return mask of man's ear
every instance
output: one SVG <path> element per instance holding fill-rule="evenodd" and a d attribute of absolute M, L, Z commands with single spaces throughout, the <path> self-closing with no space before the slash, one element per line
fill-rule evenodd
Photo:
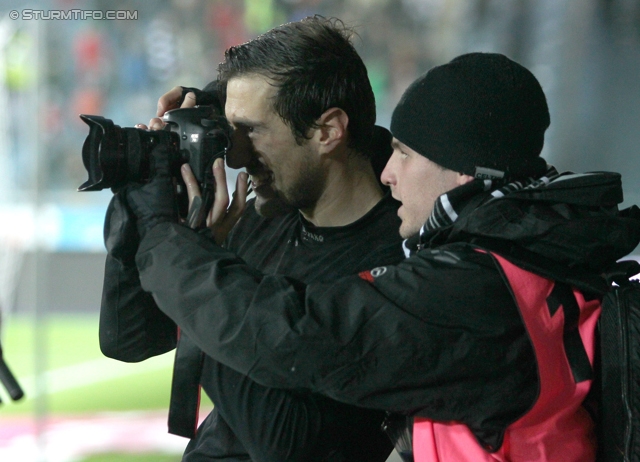
<path fill-rule="evenodd" d="M 315 132 L 314 136 L 319 146 L 321 153 L 333 151 L 341 142 L 346 142 L 348 135 L 347 129 L 349 120 L 348 116 L 344 110 L 335 107 L 326 110 L 317 120 L 318 127 Z"/>

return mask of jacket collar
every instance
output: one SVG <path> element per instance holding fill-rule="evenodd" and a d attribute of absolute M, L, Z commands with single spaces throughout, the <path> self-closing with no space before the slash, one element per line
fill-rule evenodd
<path fill-rule="evenodd" d="M 481 205 L 495 199 L 501 198 L 516 191 L 527 189 L 539 188 L 547 185 L 560 176 L 554 166 L 548 166 L 546 173 L 542 176 L 537 178 L 532 177 L 519 181 L 507 183 L 503 180 L 493 179 L 475 179 L 448 192 L 438 197 L 430 216 L 417 234 L 403 241 L 403 249 L 406 257 L 412 255 L 417 251 L 428 246 L 428 242 L 433 242 L 433 238 L 454 224 L 462 214 L 475 209 Z"/>

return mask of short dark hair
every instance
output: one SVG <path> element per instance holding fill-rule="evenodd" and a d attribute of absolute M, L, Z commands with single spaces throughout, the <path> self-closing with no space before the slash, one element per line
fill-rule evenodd
<path fill-rule="evenodd" d="M 375 99 L 365 65 L 351 42 L 353 31 L 345 26 L 343 22 L 335 18 L 329 19 L 316 15 L 302 20 L 281 25 L 246 43 L 229 48 L 225 53 L 225 61 L 218 66 L 218 82 L 223 102 L 226 98 L 226 84 L 233 77 L 250 74 L 257 74 L 268 78 L 278 88 L 273 104 L 274 110 L 290 127 L 298 143 L 307 138 L 309 130 L 317 127 L 316 121 L 328 108 L 337 107 L 345 111 L 348 116 L 349 147 L 365 154 L 369 146 L 376 117 Z"/>

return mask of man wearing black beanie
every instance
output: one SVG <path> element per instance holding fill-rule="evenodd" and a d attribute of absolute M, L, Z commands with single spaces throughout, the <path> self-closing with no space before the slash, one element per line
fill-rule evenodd
<path fill-rule="evenodd" d="M 395 108 L 391 122 L 391 131 L 394 137 L 393 146 L 398 154 L 389 163 L 382 175 L 383 182 L 393 186 L 395 197 L 403 202 L 401 234 L 405 239 L 416 233 L 429 217 L 430 207 L 440 195 L 474 179 L 496 180 L 501 183 L 540 177 L 547 171 L 547 164 L 540 155 L 543 146 L 544 134 L 551 121 L 545 96 L 539 83 L 530 71 L 503 55 L 488 53 L 471 53 L 459 57 L 445 65 L 434 68 L 410 85 Z M 407 179 L 394 185 L 394 168 L 405 168 L 416 155 L 425 156 L 417 162 L 422 168 L 411 167 L 403 176 Z M 440 225 L 449 216 L 433 217 Z M 406 184 L 413 177 L 417 184 Z M 418 210 L 408 210 L 416 203 Z M 401 158 L 409 161 L 398 162 Z M 475 189 L 471 187 L 472 196 Z"/>
<path fill-rule="evenodd" d="M 594 421 L 583 405 L 594 380 L 595 329 L 601 310 L 601 296 L 609 287 L 601 274 L 640 243 L 640 208 L 617 210 L 623 195 L 619 173 L 560 174 L 540 157 L 549 115 L 544 94 L 532 73 L 503 55 L 473 52 L 431 70 L 409 87 L 394 112 L 391 125 L 394 152 L 381 177 L 403 205 L 398 211 L 407 259 L 395 266 L 382 266 L 329 283 L 305 284 L 285 276 L 262 274 L 233 254 L 179 223 L 163 222 L 148 229 L 136 256 L 142 287 L 152 293 L 159 307 L 210 356 L 269 387 L 312 390 L 343 402 L 398 414 L 385 426 L 406 461 L 594 461 L 596 456 Z"/>
<path fill-rule="evenodd" d="M 434 68 L 414 82 L 404 93 L 393 114 L 391 130 L 397 139 L 445 168 L 471 175 L 477 175 L 477 168 L 496 169 L 512 179 L 542 175 L 546 169 L 546 163 L 539 156 L 543 146 L 544 134 L 550 123 L 549 111 L 544 93 L 539 83 L 530 71 L 503 55 L 487 53 L 471 53 L 456 58 L 448 64 Z"/>

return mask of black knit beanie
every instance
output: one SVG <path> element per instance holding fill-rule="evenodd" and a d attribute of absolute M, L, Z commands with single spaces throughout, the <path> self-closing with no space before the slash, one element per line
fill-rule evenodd
<path fill-rule="evenodd" d="M 432 69 L 409 86 L 393 112 L 390 129 L 396 139 L 444 168 L 474 176 L 513 179 L 541 175 L 546 171 L 546 162 L 539 155 L 543 147 L 544 133 L 551 121 L 544 93 L 538 81 L 530 71 L 501 54 L 487 53 L 471 53 L 457 57 L 447 64 Z"/>

